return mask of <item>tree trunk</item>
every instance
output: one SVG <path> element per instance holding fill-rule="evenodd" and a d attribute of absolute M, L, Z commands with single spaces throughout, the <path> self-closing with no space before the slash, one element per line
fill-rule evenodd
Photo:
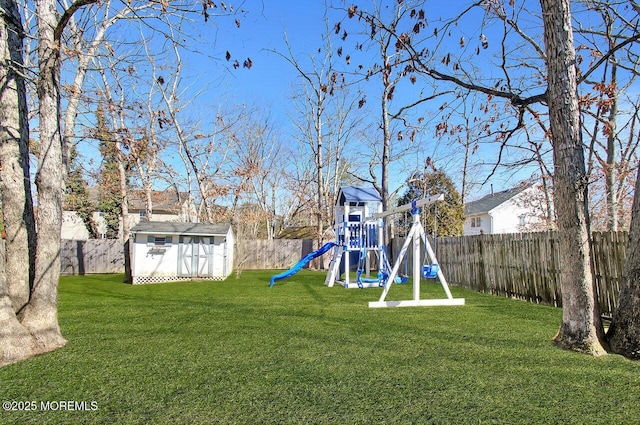
<path fill-rule="evenodd" d="M 619 296 L 619 303 L 613 315 L 613 319 L 607 334 L 608 340 L 612 351 L 635 360 L 640 360 L 640 195 L 640 170 L 638 171 L 635 187 L 635 194 L 632 211 L 632 215 L 624 272 L 625 279 L 623 280 Z"/>
<path fill-rule="evenodd" d="M 0 14 L 0 53 L 3 65 L 0 69 L 0 148 L 0 187 L 6 237 L 6 251 L 1 260 L 4 264 L 0 279 L 0 321 L 2 328 L 0 335 L 0 366 L 16 362 L 46 351 L 28 329 L 20 323 L 16 314 L 26 306 L 29 300 L 31 283 L 33 278 L 35 253 L 35 227 L 29 179 L 28 144 L 28 130 L 26 92 L 23 76 L 23 28 L 17 2 L 10 0 L 0 0 L 0 8 L 4 13 Z M 5 276 L 12 276 L 9 282 Z M 24 266 L 27 258 L 28 265 Z"/>
<path fill-rule="evenodd" d="M 616 162 L 617 152 L 616 146 L 617 142 L 616 133 L 616 121 L 618 113 L 618 96 L 616 92 L 613 96 L 607 127 L 608 134 L 607 139 L 607 154 L 605 170 L 607 206 L 607 227 L 609 231 L 618 231 L 618 200 L 616 187 L 617 177 L 617 166 Z M 617 83 L 617 67 L 614 63 L 612 66 L 612 84 Z"/>
<path fill-rule="evenodd" d="M 0 8 L 6 13 L 0 17 L 0 53 L 6 66 L 0 67 L 0 149 L 0 192 L 2 197 L 3 221 L 6 238 L 6 249 L 4 269 L 7 276 L 11 277 L 6 283 L 6 290 L 15 313 L 20 312 L 29 301 L 31 285 L 33 281 L 35 253 L 35 226 L 30 181 L 28 143 L 29 132 L 25 85 L 22 76 L 25 71 L 23 67 L 23 29 L 17 3 L 10 0 L 0 0 Z M 29 260 L 25 266 L 25 259 Z"/>
<path fill-rule="evenodd" d="M 130 238 L 130 224 L 128 206 L 128 199 L 127 178 L 121 144 L 120 142 L 116 142 L 116 151 L 118 159 L 117 161 L 119 173 L 121 200 L 122 226 L 122 235 L 124 254 L 124 283 L 132 283 L 132 271 L 131 267 L 132 249 Z"/>
<path fill-rule="evenodd" d="M 586 209 L 587 193 L 587 182 L 580 128 L 580 115 L 578 104 L 575 49 L 573 42 L 572 26 L 569 0 L 541 0 L 548 71 L 548 88 L 547 97 L 553 146 L 554 168 L 554 199 L 557 212 L 562 270 L 562 291 L 563 315 L 561 327 L 554 340 L 558 347 L 596 355 L 605 353 L 602 344 L 604 333 L 596 300 L 591 270 L 589 229 Z"/>
<path fill-rule="evenodd" d="M 38 20 L 38 59 L 39 73 L 37 82 L 40 147 L 39 167 L 36 176 L 36 185 L 38 189 L 37 242 L 35 269 L 35 278 L 30 301 L 24 310 L 22 322 L 49 350 L 63 346 L 66 342 L 60 332 L 57 316 L 57 291 L 60 272 L 60 260 L 59 253 L 61 240 L 62 204 L 65 187 L 65 170 L 63 162 L 59 89 L 60 63 L 59 45 L 54 36 L 54 31 L 57 25 L 56 1 L 51 0 L 36 0 L 36 9 Z"/>
<path fill-rule="evenodd" d="M 322 123 L 324 96 L 321 91 L 316 90 L 317 96 L 316 112 L 314 124 L 316 140 L 316 149 L 315 158 L 316 162 L 317 206 L 317 234 L 318 248 L 323 244 L 324 230 L 324 219 L 325 221 L 324 210 L 325 195 L 324 191 L 325 187 L 324 177 L 323 134 Z M 323 258 L 320 257 L 321 269 L 323 265 L 322 262 Z"/>

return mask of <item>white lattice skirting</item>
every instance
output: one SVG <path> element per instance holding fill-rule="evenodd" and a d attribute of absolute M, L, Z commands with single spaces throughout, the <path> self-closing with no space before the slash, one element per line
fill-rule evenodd
<path fill-rule="evenodd" d="M 224 276 L 204 277 L 195 278 L 180 276 L 134 276 L 133 279 L 133 284 L 148 284 L 168 282 L 184 281 L 199 280 L 212 280 L 216 281 L 223 280 L 226 278 Z"/>

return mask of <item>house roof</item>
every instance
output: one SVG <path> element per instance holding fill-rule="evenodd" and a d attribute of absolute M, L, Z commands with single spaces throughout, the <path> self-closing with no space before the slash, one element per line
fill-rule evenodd
<path fill-rule="evenodd" d="M 496 192 L 485 196 L 473 202 L 465 203 L 464 207 L 466 216 L 487 213 L 532 186 L 530 185 L 525 184 L 509 189 L 500 192 Z"/>
<path fill-rule="evenodd" d="M 229 231 L 231 225 L 227 223 L 220 224 L 202 223 L 169 222 L 149 221 L 142 221 L 134 226 L 131 230 L 132 233 L 149 234 L 193 235 L 204 236 L 215 236 L 226 235 Z"/>
<path fill-rule="evenodd" d="M 312 239 L 316 238 L 317 234 L 317 228 L 314 226 L 290 226 L 285 228 L 281 229 L 277 237 L 281 239 Z"/>
<path fill-rule="evenodd" d="M 362 188 L 350 186 L 344 186 L 340 188 L 340 195 L 338 200 L 339 205 L 345 205 L 346 202 L 354 203 L 365 202 L 382 202 L 382 199 L 378 193 L 374 188 Z"/>
<path fill-rule="evenodd" d="M 180 212 L 184 202 L 189 199 L 189 192 L 177 192 L 171 189 L 161 191 L 154 190 L 151 194 L 153 209 L 156 212 L 160 211 L 175 212 Z M 144 210 L 146 207 L 146 195 L 144 191 L 140 190 L 133 190 L 128 192 L 128 205 L 130 209 L 137 210 Z"/>

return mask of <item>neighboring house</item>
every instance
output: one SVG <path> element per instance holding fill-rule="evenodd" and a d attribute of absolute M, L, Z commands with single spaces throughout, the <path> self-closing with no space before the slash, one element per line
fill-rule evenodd
<path fill-rule="evenodd" d="M 144 221 L 139 223 L 131 229 L 133 244 L 132 269 L 133 284 L 200 279 L 222 280 L 229 276 L 233 270 L 234 247 L 234 235 L 230 224 L 183 223 L 169 222 Z"/>
<path fill-rule="evenodd" d="M 166 222 L 197 222 L 197 213 L 189 192 L 177 192 L 173 190 L 152 191 L 152 220 Z M 62 239 L 83 240 L 89 239 L 89 233 L 80 217 L 73 211 L 63 211 L 63 218 L 61 235 Z M 128 195 L 129 217 L 129 224 L 131 228 L 140 222 L 148 220 L 147 216 L 145 195 L 144 191 L 130 191 Z M 106 223 L 103 217 L 103 213 L 95 210 L 93 217 L 99 237 L 106 233 Z M 96 188 L 91 188 L 90 193 L 91 200 L 97 205 L 98 192 Z"/>
<path fill-rule="evenodd" d="M 189 192 L 177 192 L 173 190 L 166 190 L 164 191 L 153 191 L 151 195 L 152 201 L 152 215 L 151 220 L 155 221 L 184 222 L 195 222 L 197 217 L 196 210 Z M 148 220 L 146 209 L 146 194 L 142 191 L 130 191 L 128 194 L 128 199 L 130 226 L 132 227 L 139 222 Z"/>
<path fill-rule="evenodd" d="M 463 235 L 511 233 L 516 233 L 525 231 L 538 230 L 547 223 L 543 206 L 540 201 L 541 189 L 536 185 L 525 184 L 499 192 L 492 193 L 477 200 L 464 205 L 466 219 L 463 228 Z"/>
<path fill-rule="evenodd" d="M 61 238 L 68 240 L 86 240 L 90 238 L 90 235 L 84 222 L 80 216 L 74 211 L 63 211 L 62 215 Z"/>

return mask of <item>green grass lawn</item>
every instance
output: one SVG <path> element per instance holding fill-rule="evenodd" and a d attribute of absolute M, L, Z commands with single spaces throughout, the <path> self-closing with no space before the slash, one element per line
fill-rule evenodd
<path fill-rule="evenodd" d="M 64 277 L 60 284 L 60 324 L 68 346 L 50 354 L 0 369 L 0 401 L 36 402 L 36 411 L 0 411 L 0 424 L 213 424 L 218 423 L 257 424 L 433 423 L 438 424 L 494 423 L 621 424 L 640 423 L 640 364 L 613 355 L 595 358 L 560 350 L 550 344 L 561 320 L 561 310 L 452 288 L 453 296 L 466 298 L 466 306 L 383 309 L 368 309 L 367 302 L 378 300 L 381 289 L 348 290 L 323 286 L 324 273 L 304 271 L 269 288 L 270 272 L 243 272 L 240 279 L 231 278 L 223 282 L 170 283 L 140 286 L 123 285 L 118 275 Z M 84 401 L 91 411 L 42 411 L 40 402 Z M 393 285 L 388 300 L 411 298 L 411 286 Z M 424 297 L 442 296 L 439 284 L 423 284 Z"/>

